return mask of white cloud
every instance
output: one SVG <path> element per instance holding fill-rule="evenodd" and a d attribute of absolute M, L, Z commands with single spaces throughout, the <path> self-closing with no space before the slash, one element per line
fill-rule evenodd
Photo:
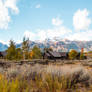
<path fill-rule="evenodd" d="M 6 41 L 0 40 L 0 44 L 1 43 L 5 45 L 8 45 L 9 47 L 9 41 Z"/>
<path fill-rule="evenodd" d="M 16 5 L 16 0 L 4 0 L 6 1 L 0 0 L 0 29 L 7 29 L 8 27 L 9 22 L 11 21 L 11 17 L 9 13 L 10 13 L 9 10 L 9 9 L 16 13 L 20 12 L 19 11 Z"/>
<path fill-rule="evenodd" d="M 73 19 L 73 24 L 75 29 L 78 30 L 87 30 L 89 27 L 91 23 L 91 19 L 89 17 L 89 11 L 87 9 L 81 10 L 80 9 L 74 14 Z"/>
<path fill-rule="evenodd" d="M 16 6 L 17 0 L 6 0 L 5 5 L 5 7 L 9 8 L 15 12 L 16 13 L 20 12 L 19 11 L 18 7 Z"/>
<path fill-rule="evenodd" d="M 59 26 L 61 27 L 55 27 L 57 28 L 47 30 L 46 32 L 47 34 L 47 38 L 53 39 L 55 37 L 63 38 L 63 36 L 67 35 L 72 32 L 71 30 L 63 26 Z"/>
<path fill-rule="evenodd" d="M 4 29 L 2 28 L 7 29 L 8 25 L 8 24 L 10 21 L 10 17 L 8 13 L 8 9 L 4 6 L 4 3 L 0 0 L 0 29 Z"/>
<path fill-rule="evenodd" d="M 25 37 L 30 38 L 28 39 L 35 41 L 33 40 L 38 40 L 42 41 L 46 39 L 47 38 L 52 39 L 56 37 L 59 37 L 60 38 L 64 36 L 65 35 L 67 35 L 72 32 L 71 30 L 66 28 L 67 27 L 58 27 L 60 28 L 47 29 L 48 30 L 40 29 L 35 32 L 37 33 L 35 33 L 31 31 L 25 31 L 24 34 Z"/>
<path fill-rule="evenodd" d="M 89 17 L 89 11 L 87 9 L 81 10 L 80 9 L 74 14 L 73 19 L 73 23 L 75 30 L 80 30 L 77 32 L 75 31 L 75 34 L 73 31 L 71 35 L 70 33 L 69 36 L 67 38 L 71 40 L 75 40 L 86 41 L 92 40 L 91 36 L 92 38 L 92 30 L 89 30 L 90 25 L 91 23 L 91 19 Z"/>
<path fill-rule="evenodd" d="M 27 38 L 32 39 L 30 40 L 35 40 L 36 38 L 36 34 L 31 31 L 26 30 L 24 33 L 24 36 Z"/>
<path fill-rule="evenodd" d="M 53 18 L 52 20 L 52 24 L 56 26 L 60 26 L 63 22 L 60 18 L 56 17 L 58 18 Z"/>
<path fill-rule="evenodd" d="M 55 37 L 59 37 L 60 38 L 65 36 L 66 35 L 67 35 L 73 31 L 69 29 L 62 25 L 60 26 L 56 26 L 50 29 L 45 30 L 43 29 L 39 29 L 35 31 L 37 32 L 30 31 L 26 31 L 24 32 L 24 36 L 29 38 L 31 40 L 38 40 L 42 41 L 46 39 L 47 38 L 53 39 Z"/>
<path fill-rule="evenodd" d="M 73 31 L 70 29 L 64 26 L 62 20 L 61 19 L 57 19 L 57 18 L 53 20 L 55 21 L 51 23 L 55 26 L 54 27 L 46 30 L 42 29 L 36 30 L 36 32 L 31 31 L 27 30 L 29 31 L 25 31 L 24 36 L 29 37 L 30 40 L 38 40 L 42 41 L 46 39 L 47 38 L 48 38 L 52 39 L 56 37 L 70 39 L 68 40 L 72 40 L 87 41 L 92 40 L 92 30 L 89 30 L 88 27 L 90 27 L 85 25 L 88 25 L 86 23 L 82 23 L 82 20 L 85 22 L 87 22 L 89 19 L 91 23 L 91 20 L 90 19 L 86 17 L 87 18 L 84 18 L 80 21 L 81 22 L 79 27 L 79 25 L 77 26 L 76 27 L 77 30 L 81 30 L 83 31 Z M 85 11 L 88 12 L 85 10 L 84 10 L 83 14 L 83 18 L 84 17 L 84 13 Z M 83 28 L 84 29 L 86 30 L 84 32 Z M 90 25 L 90 23 L 88 24 Z"/>
<path fill-rule="evenodd" d="M 41 8 L 41 6 L 42 5 L 38 4 L 34 7 L 37 8 Z"/>
<path fill-rule="evenodd" d="M 88 30 L 88 31 L 77 32 L 73 34 L 69 34 L 68 38 L 67 36 L 66 38 L 70 40 L 74 40 L 83 41 L 88 41 L 92 40 L 92 30 Z"/>
<path fill-rule="evenodd" d="M 18 40 L 17 39 L 16 44 L 18 44 L 22 43 L 22 40 Z"/>

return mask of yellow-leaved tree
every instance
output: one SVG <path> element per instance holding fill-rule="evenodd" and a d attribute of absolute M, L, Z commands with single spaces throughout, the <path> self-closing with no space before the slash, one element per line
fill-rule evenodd
<path fill-rule="evenodd" d="M 69 59 L 73 60 L 76 59 L 76 58 L 78 54 L 78 52 L 76 50 L 72 49 L 69 53 Z"/>
<path fill-rule="evenodd" d="M 41 59 L 42 58 L 42 54 L 40 48 L 39 47 L 35 45 L 32 50 L 30 54 L 31 59 Z"/>

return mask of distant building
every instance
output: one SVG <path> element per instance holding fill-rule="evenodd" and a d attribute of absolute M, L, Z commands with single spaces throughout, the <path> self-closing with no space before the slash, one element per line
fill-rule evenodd
<path fill-rule="evenodd" d="M 46 51 L 43 56 L 44 59 L 55 59 L 53 60 L 59 59 L 63 60 L 64 59 L 68 59 L 68 53 L 64 52 L 60 52 L 52 51 Z"/>

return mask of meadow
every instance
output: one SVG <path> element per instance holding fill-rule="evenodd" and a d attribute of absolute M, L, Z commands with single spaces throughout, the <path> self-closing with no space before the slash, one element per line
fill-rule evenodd
<path fill-rule="evenodd" d="M 68 60 L 63 60 L 61 61 L 55 61 L 57 62 L 51 61 L 47 61 L 49 62 L 45 64 L 35 63 L 33 64 L 29 62 L 20 64 L 21 63 L 7 63 L 7 62 L 3 64 L 4 63 L 0 63 L 0 92 L 84 92 L 92 92 L 92 61 L 90 60 L 72 60 L 66 61 Z"/>

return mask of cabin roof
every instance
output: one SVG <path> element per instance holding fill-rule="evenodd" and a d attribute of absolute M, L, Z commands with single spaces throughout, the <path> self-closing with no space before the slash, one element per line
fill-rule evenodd
<path fill-rule="evenodd" d="M 50 54 L 54 57 L 61 57 L 60 53 L 55 51 L 49 51 Z"/>
<path fill-rule="evenodd" d="M 61 56 L 67 56 L 67 52 L 59 52 Z"/>
<path fill-rule="evenodd" d="M 46 56 L 50 57 L 51 55 L 49 53 L 45 53 L 46 55 Z"/>

